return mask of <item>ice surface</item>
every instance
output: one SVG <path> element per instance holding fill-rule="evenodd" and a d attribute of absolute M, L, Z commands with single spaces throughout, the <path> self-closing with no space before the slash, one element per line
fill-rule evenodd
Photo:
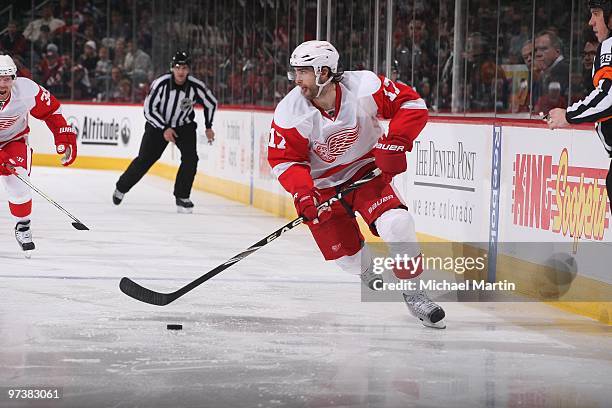
<path fill-rule="evenodd" d="M 0 215 L 0 387 L 49 386 L 64 388 L 62 401 L 36 406 L 105 407 L 319 407 L 337 406 L 402 407 L 608 407 L 612 396 L 612 337 L 608 326 L 537 303 L 445 304 L 448 328 L 443 331 L 425 328 L 411 317 L 402 303 L 361 303 L 358 280 L 323 261 L 305 227 L 290 232 L 168 306 L 158 307 L 140 303 L 119 292 L 118 281 L 124 275 L 154 289 L 172 291 L 220 264 L 286 222 L 254 209 L 201 192 L 193 192 L 194 215 L 176 214 L 170 181 L 148 176 L 129 193 L 118 208 L 110 202 L 118 172 L 35 168 L 31 181 L 87 224 L 92 231 L 73 230 L 67 217 L 41 199 L 34 197 L 33 235 L 37 248 L 29 261 L 20 252 L 13 235 L 14 223 L 5 206 Z M 28 406 L 28 402 L 15 402 L 0 394 L 0 407 Z M 183 323 L 183 331 L 167 331 L 167 323 Z"/>

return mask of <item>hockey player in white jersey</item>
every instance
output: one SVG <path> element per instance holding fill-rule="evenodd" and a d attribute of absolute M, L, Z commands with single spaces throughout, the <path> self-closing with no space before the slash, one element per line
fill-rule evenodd
<path fill-rule="evenodd" d="M 373 273 L 371 258 L 355 218 L 355 212 L 359 213 L 369 226 L 372 232 L 388 243 L 403 243 L 412 250 L 411 256 L 420 256 L 413 218 L 391 185 L 392 177 L 407 170 L 406 154 L 427 122 L 428 114 L 426 104 L 412 88 L 367 71 L 340 72 L 338 68 L 339 54 L 328 41 L 307 41 L 296 48 L 290 58 L 291 71 L 290 76 L 297 86 L 281 101 L 275 110 L 268 149 L 268 159 L 274 174 L 285 189 L 292 194 L 298 214 L 304 217 L 319 248 L 326 260 L 333 260 L 345 271 L 360 276 L 365 285 L 372 289 L 381 276 Z M 427 297 L 423 291 L 402 293 L 409 310 L 428 327 L 444 328 L 444 310 Z M 377 167 L 384 173 L 350 194 L 326 211 L 318 211 L 317 205 L 333 196 L 341 189 Z M 376 115 L 391 119 L 386 136 Z M 409 272 L 417 276 L 421 269 Z M 411 277 L 395 273 L 400 278 Z"/>
<path fill-rule="evenodd" d="M 15 234 L 18 244 L 28 257 L 35 246 L 32 238 L 30 217 L 32 208 L 32 197 L 30 188 L 13 174 L 16 173 L 29 180 L 32 152 L 27 140 L 29 133 L 28 114 L 45 122 L 53 134 L 57 153 L 62 155 L 61 161 L 64 166 L 72 164 L 76 158 L 77 152 L 75 132 L 62 115 L 60 105 L 56 98 L 45 89 L 27 78 L 16 78 L 17 67 L 9 55 L 0 55 L 0 179 L 5 187 L 8 197 L 10 211 L 16 221 Z"/>

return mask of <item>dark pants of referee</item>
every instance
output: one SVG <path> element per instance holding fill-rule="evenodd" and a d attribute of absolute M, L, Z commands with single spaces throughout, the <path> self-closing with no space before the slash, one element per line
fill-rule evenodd
<path fill-rule="evenodd" d="M 145 126 L 145 132 L 140 146 L 139 153 L 119 179 L 116 185 L 117 190 L 122 193 L 127 193 L 147 172 L 154 163 L 160 158 L 168 143 L 163 137 L 163 130 L 154 127 L 147 122 Z M 176 178 L 174 188 L 174 196 L 178 198 L 189 198 L 191 190 L 197 169 L 198 158 L 196 144 L 196 130 L 197 124 L 193 122 L 191 123 L 174 129 L 177 135 L 176 140 L 176 145 L 180 151 L 181 155 L 181 163 Z"/>

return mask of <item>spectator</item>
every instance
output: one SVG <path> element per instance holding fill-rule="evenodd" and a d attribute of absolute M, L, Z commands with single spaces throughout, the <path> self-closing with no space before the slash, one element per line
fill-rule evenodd
<path fill-rule="evenodd" d="M 523 61 L 527 67 L 530 73 L 533 67 L 534 73 L 538 73 L 542 70 L 538 69 L 539 66 L 533 66 L 533 53 L 534 49 L 532 40 L 528 39 L 523 43 L 521 50 L 521 54 Z"/>
<path fill-rule="evenodd" d="M 81 11 L 81 17 L 78 23 L 78 32 L 83 33 L 87 40 L 92 40 L 95 35 L 96 27 L 96 22 L 93 15 L 92 11 L 86 8 Z M 91 27 L 93 30 L 93 35 L 85 35 L 85 31 Z"/>
<path fill-rule="evenodd" d="M 595 39 L 591 39 L 586 41 L 583 51 L 582 66 L 583 64 L 582 83 L 586 96 L 594 90 L 594 86 L 592 80 L 592 71 L 594 63 L 594 59 L 597 54 L 597 50 L 599 46 L 599 42 Z"/>
<path fill-rule="evenodd" d="M 39 39 L 41 31 L 41 27 L 46 26 L 48 27 L 50 33 L 52 33 L 59 28 L 65 25 L 64 21 L 60 19 L 54 18 L 52 6 L 49 3 L 42 8 L 42 17 L 31 22 L 27 26 L 23 33 L 24 37 L 30 41 L 35 42 Z"/>
<path fill-rule="evenodd" d="M 539 86 L 540 86 L 539 79 L 541 74 L 541 70 L 539 64 L 534 64 L 533 57 L 534 46 L 532 40 L 526 40 L 521 49 L 521 56 L 529 74 L 526 79 L 523 78 L 520 83 L 518 92 L 512 96 L 512 110 L 514 113 L 519 112 L 530 112 L 531 107 L 533 102 L 531 96 L 530 88 L 533 86 L 533 92 L 534 98 L 540 95 Z"/>
<path fill-rule="evenodd" d="M 119 67 L 113 66 L 111 70 L 110 82 L 108 90 L 106 89 L 103 90 L 103 99 L 106 101 L 116 101 L 120 99 L 121 93 L 120 86 L 120 81 L 124 78 L 121 70 Z"/>
<path fill-rule="evenodd" d="M 57 84 L 60 80 L 60 70 L 62 66 L 62 59 L 60 59 L 57 45 L 51 43 L 46 46 L 46 52 L 38 65 L 38 72 L 39 82 L 43 84 L 44 86 L 49 88 L 49 90 L 55 94 L 61 94 L 56 87 Z"/>
<path fill-rule="evenodd" d="M 528 26 L 524 24 L 520 24 L 520 31 L 517 35 L 513 35 L 510 40 L 509 51 L 510 55 L 523 55 L 522 51 L 526 42 L 529 41 L 529 33 L 530 31 Z"/>
<path fill-rule="evenodd" d="M 150 73 L 151 73 L 151 57 L 143 51 L 139 49 L 137 43 L 134 41 L 127 41 L 127 48 L 128 52 L 126 55 L 124 65 L 124 69 L 131 78 L 134 83 L 137 84 L 147 81 Z"/>
<path fill-rule="evenodd" d="M 418 87 L 421 98 L 425 101 L 428 108 L 431 108 L 432 103 L 431 86 L 430 81 L 428 77 L 424 77 L 419 83 Z"/>
<path fill-rule="evenodd" d="M 432 71 L 434 59 L 430 52 L 435 48 L 432 44 L 425 24 L 419 19 L 412 19 L 408 25 L 408 35 L 403 39 L 405 43 L 401 45 L 395 50 L 398 63 L 398 68 L 404 75 L 404 80 L 410 85 L 417 88 L 416 84 L 423 76 Z M 422 90 L 417 89 L 418 93 Z"/>
<path fill-rule="evenodd" d="M 73 19 L 72 0 L 59 0 L 59 2 L 53 11 L 53 14 L 58 16 L 58 18 L 62 19 L 66 22 Z"/>
<path fill-rule="evenodd" d="M 466 45 L 465 57 L 467 61 L 467 71 L 468 79 L 466 93 L 468 100 L 467 110 L 480 111 L 493 111 L 496 107 L 495 95 L 496 97 L 495 87 L 499 85 L 495 82 L 496 78 L 502 83 L 501 90 L 503 92 L 497 94 L 497 98 L 501 103 L 501 107 L 505 107 L 507 103 L 507 83 L 505 73 L 501 67 L 496 66 L 494 55 L 491 54 L 488 42 L 484 36 L 477 32 L 469 35 Z"/>
<path fill-rule="evenodd" d="M 406 83 L 401 76 L 401 73 L 399 67 L 399 63 L 397 60 L 393 60 L 392 62 L 390 79 L 394 82 L 396 83 L 400 83 L 404 85 L 408 85 Z"/>
<path fill-rule="evenodd" d="M 275 83 L 273 97 L 275 101 L 278 101 L 284 97 L 288 92 L 288 88 L 289 82 L 288 82 L 286 77 L 282 77 L 274 79 L 276 80 L 272 82 Z"/>
<path fill-rule="evenodd" d="M 118 38 L 115 43 L 112 62 L 114 66 L 118 66 L 123 71 L 126 56 L 125 41 L 123 38 Z"/>
<path fill-rule="evenodd" d="M 128 103 L 132 101 L 131 95 L 132 87 L 131 82 L 128 78 L 124 78 L 119 82 L 118 91 L 117 97 L 114 98 L 114 102 L 124 103 Z"/>
<path fill-rule="evenodd" d="M 33 42 L 33 48 L 37 56 L 42 58 L 47 51 L 47 46 L 53 43 L 51 39 L 50 30 L 48 26 L 44 25 L 39 29 L 39 35 L 37 40 Z"/>
<path fill-rule="evenodd" d="M 113 39 L 117 40 L 121 38 L 127 38 L 131 37 L 131 31 L 128 24 L 124 22 L 124 18 L 122 14 L 117 10 L 113 10 L 111 14 L 111 21 L 109 35 Z"/>
<path fill-rule="evenodd" d="M 69 54 L 64 54 L 63 58 L 64 64 L 64 68 L 62 71 L 62 80 L 66 85 L 67 83 L 70 90 L 70 95 L 73 99 L 78 100 L 87 99 L 92 97 L 91 86 L 87 69 L 80 64 L 75 64 Z"/>
<path fill-rule="evenodd" d="M 13 20 L 8 23 L 7 31 L 0 39 L 0 50 L 9 55 L 13 56 L 13 58 L 18 55 L 24 56 L 27 44 L 25 38 L 22 33 L 18 32 L 17 27 L 17 22 Z"/>
<path fill-rule="evenodd" d="M 12 57 L 14 61 L 17 68 L 17 76 L 20 77 L 24 77 L 30 79 L 32 79 L 32 74 L 30 70 L 25 66 L 22 57 L 19 55 L 13 55 Z"/>
<path fill-rule="evenodd" d="M 99 59 L 93 71 L 95 74 L 95 85 L 99 93 L 100 92 L 107 92 L 110 87 L 110 81 L 112 74 L 112 62 L 109 57 L 108 47 L 102 46 L 99 51 Z"/>
<path fill-rule="evenodd" d="M 80 65 L 81 65 L 88 70 L 90 82 L 94 81 L 95 72 L 97 65 L 98 61 L 98 57 L 96 53 L 97 48 L 95 41 L 90 40 L 85 43 L 83 48 L 84 52 L 79 59 Z"/>
<path fill-rule="evenodd" d="M 567 96 L 569 80 L 569 62 L 563 57 L 561 43 L 557 35 L 553 31 L 547 30 L 539 33 L 535 39 L 535 56 L 536 62 L 542 69 L 540 80 L 540 90 L 548 90 L 550 82 L 558 82 L 561 87 L 561 95 Z"/>
<path fill-rule="evenodd" d="M 83 32 L 81 35 L 77 34 L 76 37 L 75 46 L 77 50 L 84 50 L 86 43 L 92 42 L 96 45 L 96 41 L 95 26 L 92 24 L 88 24 L 84 26 Z"/>
<path fill-rule="evenodd" d="M 451 110 L 452 98 L 450 85 L 448 81 L 442 81 L 440 88 L 440 95 L 438 99 L 437 111 L 442 112 L 448 112 Z"/>
<path fill-rule="evenodd" d="M 147 9 L 142 9 L 141 11 L 140 20 L 138 24 L 138 30 L 136 40 L 143 50 L 150 53 L 152 48 L 152 17 Z"/>
<path fill-rule="evenodd" d="M 543 113 L 548 114 L 549 111 L 554 108 L 567 108 L 567 100 L 561 93 L 561 84 L 557 82 L 550 82 L 548 88 L 548 93 L 540 97 L 536 103 L 535 108 L 535 112 L 538 113 L 542 112 Z"/>
<path fill-rule="evenodd" d="M 572 98 L 569 101 L 568 106 L 585 98 L 588 94 L 585 89 L 583 85 L 583 78 L 581 72 L 572 72 L 570 75 L 570 85 L 571 95 L 568 95 Z"/>

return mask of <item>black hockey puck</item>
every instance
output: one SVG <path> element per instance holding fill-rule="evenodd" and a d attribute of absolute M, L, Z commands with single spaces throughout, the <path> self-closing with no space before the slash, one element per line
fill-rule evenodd
<path fill-rule="evenodd" d="M 183 326 L 180 324 L 167 324 L 167 329 L 170 330 L 182 330 Z"/>

